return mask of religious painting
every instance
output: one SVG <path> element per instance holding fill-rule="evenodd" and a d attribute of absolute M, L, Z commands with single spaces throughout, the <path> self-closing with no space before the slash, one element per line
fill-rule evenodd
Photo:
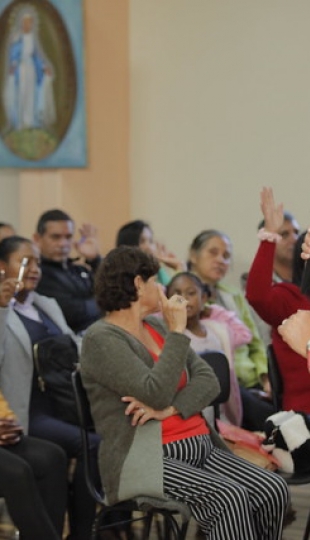
<path fill-rule="evenodd" d="M 0 167 L 45 168 L 86 167 L 86 135 L 84 81 L 83 0 L 0 0 Z"/>

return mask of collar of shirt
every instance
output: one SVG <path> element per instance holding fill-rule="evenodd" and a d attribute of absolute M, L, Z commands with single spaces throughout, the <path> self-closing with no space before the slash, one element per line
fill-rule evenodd
<path fill-rule="evenodd" d="M 39 314 L 37 310 L 33 304 L 34 298 L 34 292 L 30 292 L 27 297 L 24 303 L 22 303 L 18 302 L 16 298 L 12 298 L 10 302 L 10 304 L 15 311 L 16 311 L 22 315 L 30 319 L 38 322 L 42 322 L 40 318 Z"/>

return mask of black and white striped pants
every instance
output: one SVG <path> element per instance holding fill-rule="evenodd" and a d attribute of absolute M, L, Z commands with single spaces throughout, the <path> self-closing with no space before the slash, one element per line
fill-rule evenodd
<path fill-rule="evenodd" d="M 240 458 L 214 446 L 209 435 L 203 435 L 174 442 L 164 445 L 164 491 L 168 496 L 185 502 L 190 507 L 192 514 L 209 540 L 280 540 L 284 518 L 289 498 L 286 482 L 278 475 L 255 466 Z"/>

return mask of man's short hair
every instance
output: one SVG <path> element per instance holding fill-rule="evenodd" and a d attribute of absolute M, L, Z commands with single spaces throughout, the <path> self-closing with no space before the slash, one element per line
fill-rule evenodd
<path fill-rule="evenodd" d="M 296 219 L 295 218 L 290 212 L 286 211 L 283 214 L 283 221 L 287 221 L 292 222 Z M 258 226 L 258 230 L 259 230 L 265 226 L 265 221 L 263 218 L 263 220 L 259 222 Z"/>
<path fill-rule="evenodd" d="M 63 221 L 69 221 L 73 222 L 73 219 L 65 212 L 61 210 L 57 209 L 53 209 L 45 212 L 41 215 L 37 223 L 36 232 L 41 235 L 43 235 L 46 231 L 46 226 L 47 222 L 54 221 L 52 222 Z"/>

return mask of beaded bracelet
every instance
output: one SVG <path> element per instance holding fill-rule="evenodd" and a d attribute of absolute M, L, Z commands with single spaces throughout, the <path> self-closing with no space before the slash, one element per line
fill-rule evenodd
<path fill-rule="evenodd" d="M 275 232 L 270 232 L 266 230 L 263 228 L 261 228 L 258 233 L 257 236 L 260 241 L 265 241 L 277 243 L 282 239 L 281 235 Z"/>

